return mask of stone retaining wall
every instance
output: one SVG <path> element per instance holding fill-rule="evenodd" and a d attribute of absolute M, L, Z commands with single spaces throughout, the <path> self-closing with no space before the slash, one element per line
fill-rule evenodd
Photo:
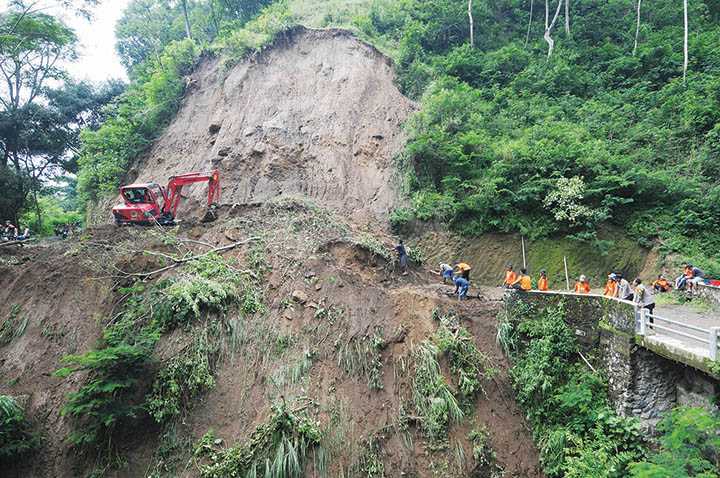
<path fill-rule="evenodd" d="M 583 295 L 567 293 L 509 292 L 505 299 L 509 308 L 518 301 L 530 304 L 540 310 L 563 303 L 566 313 L 566 323 L 574 330 L 583 351 L 596 368 L 602 369 L 608 378 L 609 397 L 617 412 L 624 416 L 637 416 L 649 429 L 653 429 L 664 413 L 678 405 L 698 405 L 714 408 L 715 399 L 720 393 L 720 382 L 699 370 L 661 356 L 638 345 L 635 338 L 637 320 L 635 307 L 631 302 L 611 300 L 599 295 Z"/>
<path fill-rule="evenodd" d="M 720 287 L 704 284 L 698 284 L 696 290 L 697 295 L 704 298 L 710 302 L 715 306 L 720 307 Z"/>

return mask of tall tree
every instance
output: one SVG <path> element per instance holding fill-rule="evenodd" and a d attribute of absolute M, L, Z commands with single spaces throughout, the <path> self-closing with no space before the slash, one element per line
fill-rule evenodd
<path fill-rule="evenodd" d="M 181 5 L 182 7 L 185 26 L 186 36 L 189 39 L 193 38 L 192 37 L 187 5 L 187 0 L 181 0 Z"/>
<path fill-rule="evenodd" d="M 468 0 L 468 14 L 469 20 L 470 40 L 470 44 L 473 49 L 474 47 L 474 25 L 472 12 L 472 8 L 473 4 L 472 0 Z"/>
<path fill-rule="evenodd" d="M 30 171 L 37 172 L 36 153 L 50 149 L 52 145 L 42 133 L 52 129 L 47 120 L 44 105 L 46 100 L 43 96 L 47 82 L 60 81 L 64 78 L 64 71 L 59 65 L 75 58 L 76 38 L 72 30 L 50 15 L 24 10 L 11 10 L 0 15 L 0 79 L 4 84 L 0 96 L 0 170 L 12 169 L 18 184 L 14 207 L 15 212 L 20 208 L 27 195 L 29 186 L 25 180 Z"/>
<path fill-rule="evenodd" d="M 548 45 L 548 50 L 547 59 L 549 60 L 552 54 L 554 47 L 554 41 L 551 35 L 552 29 L 553 29 L 559 15 L 563 1 L 564 0 L 558 0 L 558 4 L 554 15 L 550 23 L 545 30 L 544 38 Z"/>
<path fill-rule="evenodd" d="M 635 56 L 636 54 L 638 43 L 641 15 L 641 6 L 642 0 L 637 0 L 636 11 L 637 9 L 636 16 L 636 28 L 634 41 L 634 45 L 632 55 Z"/>
<path fill-rule="evenodd" d="M 566 35 L 570 36 L 570 10 L 569 8 L 570 0 L 565 0 L 565 31 Z"/>
<path fill-rule="evenodd" d="M 545 0 L 545 30 L 547 30 L 549 26 L 549 0 Z"/>
<path fill-rule="evenodd" d="M 683 84 L 686 80 L 689 58 L 688 45 L 688 32 L 689 28 L 688 23 L 688 1 L 684 0 L 684 32 L 683 45 L 684 49 L 683 72 Z"/>
<path fill-rule="evenodd" d="M 526 37 L 525 42 L 525 46 L 527 46 L 529 39 L 531 28 L 533 18 L 533 14 L 534 0 L 530 0 L 530 10 L 528 23 Z"/>

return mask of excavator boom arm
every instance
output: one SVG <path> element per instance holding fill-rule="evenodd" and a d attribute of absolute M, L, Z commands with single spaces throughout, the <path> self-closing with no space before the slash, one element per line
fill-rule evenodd
<path fill-rule="evenodd" d="M 220 187 L 219 174 L 216 169 L 211 172 L 195 172 L 171 177 L 167 187 L 167 200 L 163 206 L 163 213 L 169 214 L 174 218 L 179 205 L 183 186 L 200 182 L 208 182 L 208 206 L 219 203 L 221 190 Z"/>

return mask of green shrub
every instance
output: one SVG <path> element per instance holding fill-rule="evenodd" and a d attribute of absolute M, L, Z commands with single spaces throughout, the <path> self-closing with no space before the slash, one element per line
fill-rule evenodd
<path fill-rule="evenodd" d="M 662 433 L 660 440 L 660 448 L 649 456 L 647 460 L 633 464 L 630 468 L 632 478 L 652 478 L 667 477 L 688 478 L 692 477 L 717 478 L 720 474 L 720 437 L 717 432 L 720 428 L 720 415 L 716 412 L 711 412 L 701 408 L 677 408 L 665 416 L 658 428 Z"/>
<path fill-rule="evenodd" d="M 30 424 L 26 418 L 24 413 L 13 397 L 5 395 L 0 395 L 0 464 L 10 465 L 19 461 L 40 446 L 40 441 L 37 435 L 32 432 Z"/>
<path fill-rule="evenodd" d="M 446 381 L 442 373 L 437 359 L 439 351 L 436 345 L 429 341 L 424 341 L 414 350 L 413 355 L 415 366 L 415 374 L 413 382 L 413 401 L 423 429 L 427 437 L 434 446 L 443 446 L 447 444 L 449 424 L 459 422 L 464 415 L 452 391 Z"/>
<path fill-rule="evenodd" d="M 456 324 L 451 325 L 458 320 L 454 317 L 444 316 L 440 318 L 441 324 L 433 337 L 433 340 L 441 354 L 446 354 L 449 360 L 451 372 L 457 378 L 459 390 L 465 398 L 471 398 L 479 391 L 483 391 L 482 380 L 492 378 L 495 372 L 489 364 L 489 360 L 478 348 L 472 335 L 464 328 Z"/>
<path fill-rule="evenodd" d="M 318 448 L 322 434 L 317 423 L 304 414 L 290 410 L 284 405 L 273 406 L 271 416 L 255 429 L 246 443 L 230 448 L 217 450 L 212 435 L 203 437 L 195 450 L 195 458 L 204 458 L 210 463 L 200 464 L 200 475 L 204 478 L 240 478 L 262 476 L 269 478 L 301 478 L 312 453 L 315 458 L 316 469 L 324 470 L 324 463 L 320 463 L 319 457 L 323 455 Z"/>
<path fill-rule="evenodd" d="M 637 420 L 619 417 L 610 406 L 605 379 L 578 361 L 578 345 L 575 337 L 565 323 L 565 312 L 562 305 L 540 310 L 520 304 L 506 312 L 503 334 L 514 361 L 510 374 L 518 401 L 525 410 L 540 446 L 542 466 L 549 477 L 596 477 L 619 478 L 627 476 L 628 466 L 644 456 L 645 446 Z"/>
<path fill-rule="evenodd" d="M 24 333 L 27 327 L 29 318 L 20 315 L 21 309 L 18 304 L 13 304 L 11 307 L 10 315 L 0 323 L 0 346 L 7 344 L 16 338 L 21 337 Z"/>
<path fill-rule="evenodd" d="M 211 49 L 221 55 L 225 60 L 228 67 L 241 60 L 250 52 L 259 51 L 274 40 L 277 34 L 293 26 L 293 19 L 286 0 L 281 0 L 264 8 L 256 18 L 246 23 L 244 27 L 231 31 L 217 39 Z"/>
<path fill-rule="evenodd" d="M 192 344 L 178 355 L 170 360 L 158 373 L 153 386 L 152 391 L 146 399 L 146 407 L 150 415 L 159 423 L 163 423 L 176 416 L 190 407 L 194 399 L 215 386 L 214 370 L 219 350 L 218 337 L 213 335 L 209 337 L 207 328 L 196 335 Z"/>
<path fill-rule="evenodd" d="M 151 359 L 152 348 L 147 344 L 140 346 L 120 345 L 91 351 L 83 355 L 71 355 L 63 358 L 62 362 L 69 366 L 56 371 L 57 376 L 64 377 L 80 371 L 89 371 L 89 379 L 79 390 L 68 395 L 66 404 L 62 409 L 62 414 L 71 417 L 75 422 L 75 429 L 69 436 L 69 441 L 75 446 L 100 452 L 109 452 L 117 445 L 112 441 L 117 430 L 127 431 L 129 427 L 145 414 L 142 398 L 143 381 L 149 372 L 147 366 Z"/>

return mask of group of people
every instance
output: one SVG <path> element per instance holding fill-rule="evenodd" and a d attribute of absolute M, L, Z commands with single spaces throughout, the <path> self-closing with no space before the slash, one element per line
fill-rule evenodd
<path fill-rule="evenodd" d="M 449 281 L 455 285 L 455 289 L 454 294 L 458 295 L 459 300 L 463 300 L 467 298 L 470 282 L 470 276 L 471 266 L 464 262 L 459 262 L 452 266 L 446 263 L 441 263 L 439 272 L 445 285 Z"/>
<path fill-rule="evenodd" d="M 704 282 L 704 272 L 700 269 L 689 263 L 685 263 L 683 266 L 683 273 L 675 280 L 675 288 L 678 290 L 687 290 L 691 292 L 700 283 Z"/>
<path fill-rule="evenodd" d="M 652 314 L 655 307 L 655 302 L 653 291 L 666 292 L 670 284 L 661 274 L 653 284 L 652 290 L 643 284 L 642 279 L 636 278 L 631 284 L 620 272 L 609 274 L 604 292 L 604 296 L 616 298 L 633 302 L 646 309 Z M 505 272 L 505 276 L 502 286 L 522 291 L 529 291 L 533 289 L 532 280 L 525 268 L 520 269 L 519 275 L 515 272 L 512 265 L 508 265 Z M 584 275 L 580 275 L 574 286 L 574 293 L 589 294 L 591 290 L 589 279 Z M 549 285 L 546 271 L 541 269 L 535 290 L 548 291 Z"/>
<path fill-rule="evenodd" d="M 608 279 L 606 283 L 603 295 L 609 297 L 616 298 L 632 302 L 646 309 L 652 314 L 655 307 L 655 301 L 653 291 L 658 292 L 663 292 L 668 291 L 664 288 L 666 280 L 660 275 L 657 280 L 652 283 L 652 290 L 645 285 L 640 278 L 635 278 L 631 284 L 620 272 L 608 274 Z"/>
<path fill-rule="evenodd" d="M 10 221 L 6 220 L 3 227 L 2 232 L 2 241 L 21 241 L 26 240 L 30 238 L 30 229 L 26 226 L 20 235 L 20 228 L 16 226 Z"/>

